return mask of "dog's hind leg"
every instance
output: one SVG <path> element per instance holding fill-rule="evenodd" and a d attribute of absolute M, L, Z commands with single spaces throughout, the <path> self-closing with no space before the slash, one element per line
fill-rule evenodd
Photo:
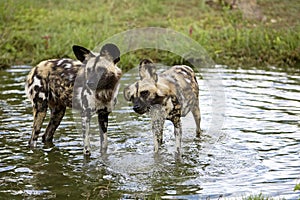
<path fill-rule="evenodd" d="M 33 128 L 30 140 L 29 141 L 29 146 L 33 147 L 37 145 L 36 144 L 44 119 L 45 118 L 48 106 L 48 101 L 46 100 L 37 100 L 33 105 L 33 111 L 34 119 Z"/>
<path fill-rule="evenodd" d="M 181 156 L 181 148 L 182 134 L 182 130 L 180 117 L 177 117 L 177 116 L 173 118 L 172 121 L 174 125 L 175 144 L 176 151 L 175 152 L 176 158 L 180 158 Z"/>
<path fill-rule="evenodd" d="M 44 143 L 47 142 L 52 142 L 55 131 L 61 122 L 62 119 L 65 113 L 66 107 L 62 105 L 56 105 L 51 107 L 50 106 L 51 111 L 51 115 L 50 120 L 46 129 L 45 133 L 42 138 Z"/>
<path fill-rule="evenodd" d="M 200 127 L 201 119 L 201 115 L 199 105 L 197 100 L 196 106 L 195 104 L 194 106 L 191 110 L 192 113 L 196 124 L 196 137 L 199 138 L 200 138 L 202 131 Z"/>
<path fill-rule="evenodd" d="M 170 113 L 171 118 L 170 119 L 172 122 L 174 126 L 175 144 L 176 150 L 175 152 L 176 158 L 181 158 L 181 146 L 182 134 L 181 117 L 181 105 L 179 102 L 177 97 L 176 96 L 172 96 L 171 100 L 173 105 L 173 109 Z"/>
<path fill-rule="evenodd" d="M 107 151 L 108 144 L 107 133 L 108 121 L 108 117 L 110 113 L 106 109 L 102 109 L 97 111 L 98 116 L 98 120 L 100 132 L 100 143 L 101 153 L 105 154 Z"/>

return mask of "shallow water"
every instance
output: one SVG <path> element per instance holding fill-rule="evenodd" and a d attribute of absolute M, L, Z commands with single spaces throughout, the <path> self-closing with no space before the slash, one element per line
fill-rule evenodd
<path fill-rule="evenodd" d="M 212 99 L 210 89 L 199 75 L 200 95 L 200 103 L 202 115 L 202 127 L 204 131 L 201 141 L 194 140 L 195 127 L 191 114 L 183 119 L 183 157 L 181 162 L 176 162 L 173 155 L 174 146 L 173 128 L 171 122 L 165 122 L 164 143 L 161 153 L 157 156 L 153 156 L 153 145 L 148 116 L 139 116 L 132 112 L 130 104 L 125 102 L 120 92 L 118 105 L 110 117 L 109 126 L 109 147 L 107 156 L 102 157 L 99 148 L 99 137 L 97 133 L 96 118 L 92 123 L 92 156 L 87 160 L 82 153 L 82 136 L 77 130 L 76 115 L 69 109 L 54 137 L 54 147 L 43 146 L 40 138 L 37 148 L 33 149 L 28 148 L 27 143 L 30 137 L 32 122 L 31 105 L 24 94 L 24 80 L 31 67 L 23 66 L 15 66 L 0 72 L 0 199 L 103 199 L 141 199 L 145 198 L 182 199 L 240 199 L 251 194 L 262 194 L 276 198 L 295 199 L 300 198 L 300 193 L 293 191 L 295 184 L 300 182 L 300 71 L 296 69 L 291 72 L 278 71 L 231 69 L 222 65 L 214 69 L 200 69 L 207 77 L 218 73 L 222 79 L 226 99 L 223 127 L 218 138 L 209 134 L 208 128 L 211 124 L 212 108 Z M 126 85 L 137 75 L 130 72 L 123 75 L 122 84 Z"/>

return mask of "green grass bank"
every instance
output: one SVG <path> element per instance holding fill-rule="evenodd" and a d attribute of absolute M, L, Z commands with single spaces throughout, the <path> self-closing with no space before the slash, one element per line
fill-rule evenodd
<path fill-rule="evenodd" d="M 203 46 L 216 63 L 234 66 L 260 66 L 295 67 L 299 66 L 300 56 L 300 23 L 299 19 L 300 1 L 264 0 L 237 0 L 237 5 L 230 5 L 230 0 L 192 0 L 188 1 L 174 0 L 146 0 L 142 1 L 136 0 L 44 0 L 0 0 L 0 66 L 4 67 L 17 64 L 34 65 L 43 59 L 69 57 L 74 58 L 71 48 L 74 43 L 93 49 L 97 44 L 113 35 L 129 29 L 144 27 L 158 27 L 169 28 L 182 33 L 195 40 Z M 141 51 L 123 56 L 120 66 L 127 68 L 137 64 L 140 57 L 150 56 L 153 60 L 170 64 L 181 63 L 181 59 L 166 52 L 148 51 Z"/>

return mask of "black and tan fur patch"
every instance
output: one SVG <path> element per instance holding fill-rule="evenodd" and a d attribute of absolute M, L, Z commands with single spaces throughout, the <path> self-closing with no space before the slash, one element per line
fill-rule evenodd
<path fill-rule="evenodd" d="M 139 72 L 140 80 L 130 85 L 124 89 L 124 95 L 125 99 L 133 103 L 133 109 L 136 113 L 141 114 L 148 112 L 150 113 L 152 120 L 152 129 L 154 136 L 154 148 L 156 153 L 162 141 L 162 132 L 164 120 L 167 119 L 172 121 L 175 127 L 174 132 L 176 139 L 176 148 L 178 153 L 180 153 L 181 141 L 181 122 L 180 118 L 186 116 L 191 111 L 194 117 L 196 125 L 196 136 L 200 137 L 201 132 L 200 125 L 201 116 L 200 118 L 199 97 L 199 89 L 195 74 L 193 70 L 190 67 L 183 65 L 174 66 L 160 74 L 157 74 L 155 64 L 151 61 L 146 59 L 141 61 L 139 68 Z"/>
<path fill-rule="evenodd" d="M 97 113 L 98 115 L 101 138 L 101 145 L 107 147 L 106 141 L 107 119 L 108 115 L 112 110 L 115 104 L 121 75 L 121 71 L 116 64 L 119 61 L 120 53 L 119 49 L 113 44 L 107 44 L 102 47 L 100 53 L 95 53 L 79 46 L 73 46 L 73 50 L 78 60 L 66 59 L 55 59 L 43 61 L 31 70 L 27 78 L 25 86 L 26 93 L 33 105 L 34 121 L 32 135 L 29 142 L 30 146 L 35 146 L 48 106 L 51 111 L 50 121 L 43 136 L 43 142 L 51 142 L 55 131 L 59 125 L 65 113 L 66 107 L 73 107 L 82 111 L 82 121 L 84 145 L 84 154 L 90 154 L 90 147 L 88 134 L 89 122 L 93 113 Z M 104 123 L 102 119 L 106 119 Z"/>

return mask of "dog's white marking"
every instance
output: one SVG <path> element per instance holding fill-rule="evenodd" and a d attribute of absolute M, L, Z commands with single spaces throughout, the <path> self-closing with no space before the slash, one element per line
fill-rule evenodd
<path fill-rule="evenodd" d="M 41 84 L 41 80 L 35 76 L 33 78 L 33 83 L 29 86 L 31 87 L 25 87 L 25 92 L 28 98 L 31 99 L 33 99 L 30 97 L 35 96 L 36 92 L 34 89 L 35 86 L 41 87 L 42 86 Z M 32 94 L 29 93 L 32 91 Z"/>
<path fill-rule="evenodd" d="M 41 80 L 35 76 L 34 75 L 34 79 L 32 80 L 34 80 L 32 86 L 31 84 L 31 88 L 33 86 L 37 86 L 35 85 L 40 86 L 41 86 Z"/>
<path fill-rule="evenodd" d="M 187 78 L 185 78 L 185 80 L 187 83 L 191 83 L 191 80 Z"/>
<path fill-rule="evenodd" d="M 64 67 L 65 69 L 69 69 L 73 66 L 72 65 L 71 63 L 67 63 Z"/>
<path fill-rule="evenodd" d="M 73 81 L 75 76 L 72 74 L 70 74 L 69 77 L 69 81 Z"/>
<path fill-rule="evenodd" d="M 40 92 L 39 94 L 39 98 L 42 98 L 44 101 L 46 98 L 45 93 Z"/>
<path fill-rule="evenodd" d="M 59 66 L 67 59 L 62 59 L 57 62 L 57 66 Z"/>

